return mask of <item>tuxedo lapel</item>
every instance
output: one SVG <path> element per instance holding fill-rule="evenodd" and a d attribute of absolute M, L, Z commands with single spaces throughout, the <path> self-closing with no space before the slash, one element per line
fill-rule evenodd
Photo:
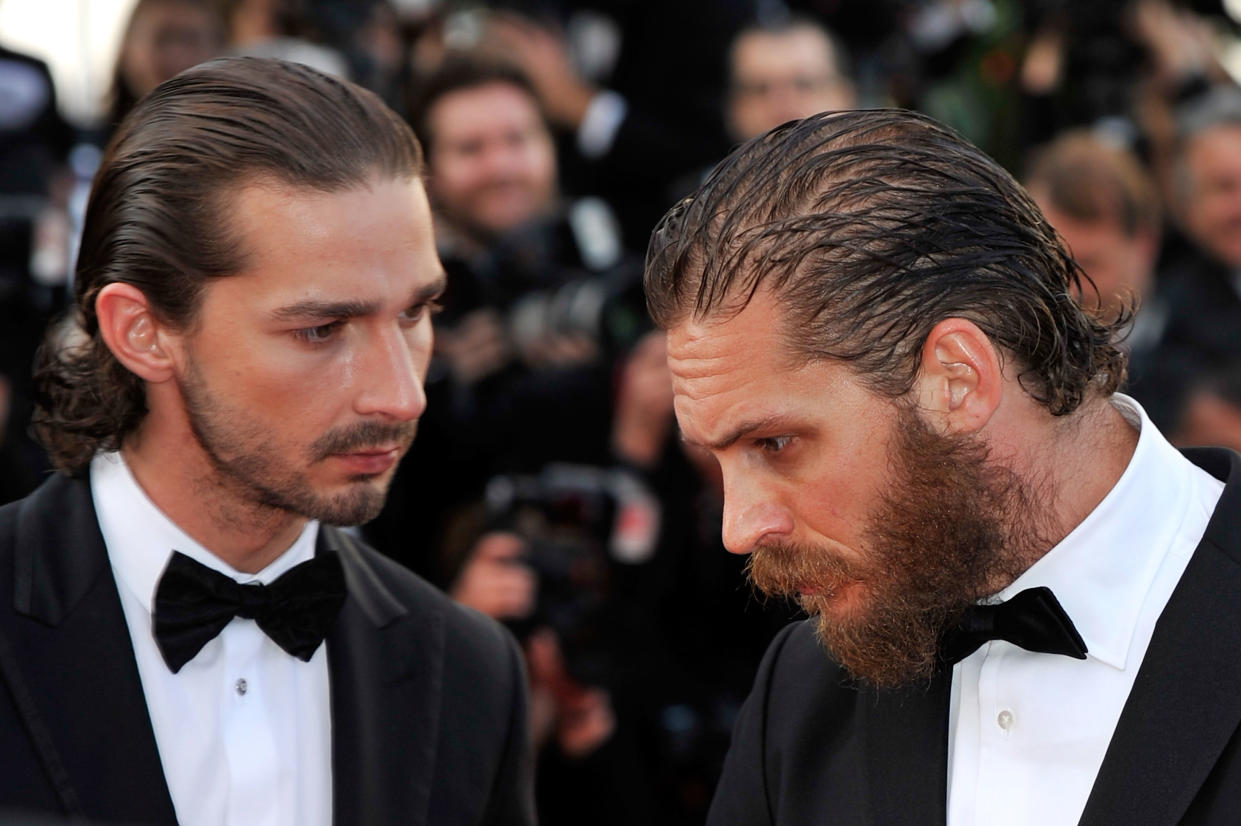
<path fill-rule="evenodd" d="M 1158 622 L 1149 647 L 1119 721 L 1080 823 L 1087 826 L 1121 823 L 1178 824 L 1241 721 L 1241 599 L 1241 548 L 1237 538 L 1241 523 L 1241 461 L 1234 453 L 1186 451 L 1190 458 L 1213 475 L 1230 480 L 1201 541 Z"/>
<path fill-rule="evenodd" d="M 87 818 L 138 823 L 172 823 L 176 820 L 162 769 L 132 647 L 87 482 L 54 476 L 20 506 L 16 521 L 14 559 L 14 605 L 17 616 L 12 630 L 6 633 L 23 681 L 35 700 L 34 709 L 50 733 L 53 746 L 66 770 L 68 784 L 76 794 Z"/>
<path fill-rule="evenodd" d="M 439 730 L 444 652 L 444 616 L 441 610 L 430 606 L 406 609 L 389 592 L 376 569 L 345 534 L 326 527 L 321 530 L 320 549 L 340 553 L 349 594 L 336 625 L 327 640 L 331 692 L 335 823 L 341 826 L 363 823 L 426 824 Z"/>
<path fill-rule="evenodd" d="M 863 725 L 869 796 L 870 822 L 879 826 L 896 823 L 941 826 L 946 822 L 947 756 L 948 716 L 951 673 L 950 669 L 936 675 L 930 684 L 893 691 L 877 692 L 866 688 L 859 695 Z"/>

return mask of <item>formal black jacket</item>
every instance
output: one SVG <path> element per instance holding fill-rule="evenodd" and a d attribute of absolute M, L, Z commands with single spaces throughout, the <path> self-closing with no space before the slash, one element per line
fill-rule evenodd
<path fill-rule="evenodd" d="M 526 725 L 525 680 L 518 648 L 498 624 L 457 606 L 420 579 L 337 530 L 323 526 L 317 551 L 340 553 L 349 594 L 326 642 L 330 676 L 334 818 L 337 826 L 533 824 Z M 16 811 L 74 814 L 95 823 L 169 824 L 175 821 L 122 609 L 86 481 L 56 475 L 29 497 L 0 509 L 0 822 L 14 822 Z"/>
<path fill-rule="evenodd" d="M 853 682 L 824 654 L 809 620 L 787 627 L 769 648 L 739 721 L 708 821 L 709 826 L 798 826 L 870 824 L 945 824 L 950 669 L 927 685 L 900 691 L 879 691 Z M 1206 532 L 1159 620 L 1080 821 L 1083 826 L 1149 826 L 1241 823 L 1241 546 L 1241 457 L 1229 450 L 1186 450 L 1189 459 L 1227 484 Z"/>

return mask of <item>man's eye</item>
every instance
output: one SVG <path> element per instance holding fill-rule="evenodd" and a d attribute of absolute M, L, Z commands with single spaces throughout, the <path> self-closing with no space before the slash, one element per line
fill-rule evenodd
<path fill-rule="evenodd" d="M 435 315 L 442 309 L 442 305 L 434 299 L 414 305 L 406 309 L 401 316 L 401 321 L 407 325 L 411 326 L 421 320 L 426 314 Z"/>
<path fill-rule="evenodd" d="M 332 338 L 339 330 L 344 323 L 340 321 L 334 321 L 329 323 L 301 329 L 294 331 L 294 335 L 298 338 L 309 343 L 314 344 L 324 343 Z"/>
<path fill-rule="evenodd" d="M 479 141 L 469 141 L 453 145 L 452 149 L 457 155 L 468 158 L 477 156 L 482 153 L 484 146 L 483 142 Z"/>
<path fill-rule="evenodd" d="M 771 453 L 778 453 L 788 446 L 792 439 L 792 436 L 777 436 L 757 439 L 756 444 L 761 450 Z"/>

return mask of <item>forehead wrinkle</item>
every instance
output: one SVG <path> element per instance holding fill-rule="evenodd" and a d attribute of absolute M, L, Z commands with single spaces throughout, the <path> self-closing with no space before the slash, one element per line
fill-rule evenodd
<path fill-rule="evenodd" d="M 696 402 L 709 400 L 732 390 L 736 380 L 735 372 L 738 366 L 735 355 L 714 346 L 708 348 L 700 338 L 696 347 L 692 344 L 685 347 L 670 347 L 667 358 L 673 386 L 674 394 Z"/>
<path fill-rule="evenodd" d="M 725 328 L 724 323 L 701 328 L 695 336 L 686 331 L 676 337 L 668 336 L 667 363 L 675 378 L 679 373 L 686 378 L 698 378 L 704 375 L 726 375 L 732 369 L 751 364 L 758 344 L 757 337 L 764 334 L 739 324 Z M 799 370 L 806 362 L 779 329 L 767 329 L 766 333 L 775 345 L 770 352 L 773 368 Z"/>
<path fill-rule="evenodd" d="M 705 376 L 698 378 L 686 378 L 678 379 L 674 376 L 673 388 L 675 397 L 691 402 L 698 403 L 710 402 L 719 397 L 726 396 L 735 389 L 721 385 L 719 377 Z"/>
<path fill-rule="evenodd" d="M 693 355 L 675 355 L 670 351 L 667 358 L 669 369 L 673 375 L 691 379 L 720 374 L 728 371 L 720 369 L 719 364 L 729 362 L 729 356 L 722 354 L 697 356 Z"/>

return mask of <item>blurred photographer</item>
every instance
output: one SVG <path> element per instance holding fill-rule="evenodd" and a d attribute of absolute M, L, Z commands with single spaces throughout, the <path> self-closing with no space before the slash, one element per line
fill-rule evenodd
<path fill-rule="evenodd" d="M 437 244 L 450 282 L 436 324 L 435 352 L 427 387 L 430 404 L 415 451 L 430 465 L 443 469 L 435 480 L 397 477 L 388 509 L 367 530 L 373 540 L 403 562 L 446 586 L 453 572 L 443 568 L 437 541 L 425 548 L 408 547 L 413 526 L 420 535 L 443 536 L 446 515 L 481 496 L 487 480 L 499 473 L 533 473 L 549 461 L 596 463 L 607 460 L 613 362 L 646 324 L 637 259 L 624 256 L 607 208 L 597 200 L 568 202 L 560 197 L 553 143 L 539 100 L 522 74 L 509 66 L 465 54 L 452 54 L 424 79 L 410 108 L 416 132 L 423 138 L 428 160 L 427 190 L 433 207 Z"/>
<path fill-rule="evenodd" d="M 671 389 L 665 365 L 662 334 L 648 334 L 618 364 L 610 453 L 593 463 L 551 462 L 528 472 L 500 473 L 489 479 L 481 505 L 463 512 L 446 544 L 451 578 L 449 593 L 460 602 L 506 622 L 523 643 L 530 677 L 531 729 L 540 754 L 537 790 L 540 821 L 545 824 L 655 822 L 652 767 L 639 742 L 641 709 L 635 707 L 633 684 L 651 679 L 635 680 L 636 663 L 650 651 L 648 601 L 641 598 L 661 533 L 662 509 L 644 475 L 656 464 L 671 430 Z"/>
<path fill-rule="evenodd" d="M 798 119 L 823 111 L 857 108 L 858 99 L 844 47 L 833 33 L 812 18 L 792 16 L 753 23 L 740 31 L 732 42 L 728 56 L 729 87 L 725 112 L 729 133 L 737 141 L 745 141 L 789 120 Z"/>
<path fill-rule="evenodd" d="M 425 82 L 413 106 L 414 127 L 428 148 L 429 192 L 435 212 L 437 238 L 453 284 L 440 328 L 440 351 L 456 374 L 469 381 L 496 371 L 514 357 L 534 367 L 590 362 L 599 355 L 589 330 L 568 329 L 546 321 L 521 302 L 537 292 L 549 303 L 574 301 L 555 294 L 567 284 L 625 278 L 614 269 L 623 262 L 620 243 L 611 214 L 600 200 L 566 203 L 559 198 L 555 146 L 540 103 L 529 81 L 515 68 L 470 55 L 452 54 Z M 636 283 L 635 267 L 626 274 Z"/>
<path fill-rule="evenodd" d="M 721 552 L 719 471 L 713 460 L 688 453 L 675 430 L 664 334 L 652 331 L 638 340 L 616 366 L 607 458 L 595 464 L 552 462 L 530 472 L 498 474 L 489 481 L 482 504 L 467 514 L 449 545 L 450 593 L 459 601 L 504 620 L 523 642 L 531 679 L 532 729 L 541 746 L 537 790 L 540 821 L 547 826 L 562 823 L 701 824 L 720 770 L 730 731 L 765 646 L 793 612 L 780 604 L 758 605 L 745 585 L 742 558 Z"/>

